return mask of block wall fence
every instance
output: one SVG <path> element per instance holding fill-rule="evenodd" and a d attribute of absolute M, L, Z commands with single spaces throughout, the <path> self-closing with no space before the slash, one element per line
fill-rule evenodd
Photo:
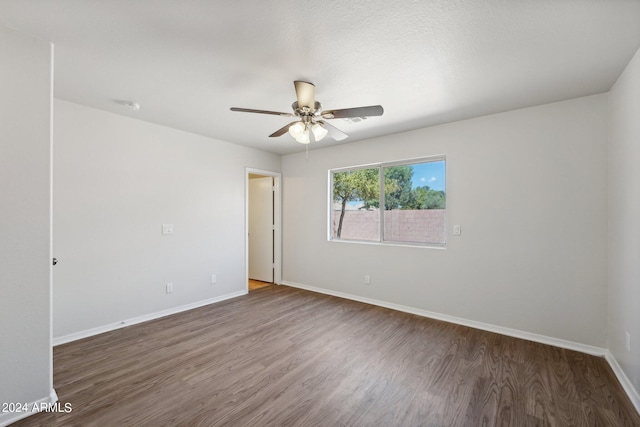
<path fill-rule="evenodd" d="M 407 242 L 445 243 L 445 209 L 428 209 L 426 210 L 389 210 L 384 212 L 385 232 L 385 239 Z M 380 218 L 378 210 L 346 210 L 343 221 L 341 239 L 347 239 L 377 241 L 379 236 Z M 333 210 L 332 237 L 336 237 L 341 212 L 340 210 Z"/>

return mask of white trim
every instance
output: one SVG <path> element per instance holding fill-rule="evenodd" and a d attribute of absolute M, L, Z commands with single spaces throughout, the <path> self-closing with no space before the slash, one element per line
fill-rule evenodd
<path fill-rule="evenodd" d="M 36 408 L 39 410 L 35 411 L 30 410 L 26 412 L 4 413 L 0 413 L 0 427 L 4 427 L 16 422 L 22 419 L 35 414 L 42 411 L 42 404 L 46 404 L 48 406 L 55 404 L 58 400 L 58 396 L 54 389 L 51 389 L 49 396 L 40 399 L 33 402 L 27 403 L 27 408 Z"/>
<path fill-rule="evenodd" d="M 369 163 L 352 166 L 346 166 L 329 169 L 329 173 L 338 171 L 355 170 L 369 168 L 394 166 L 403 165 L 408 165 L 440 161 L 446 161 L 446 154 L 442 154 L 430 155 L 390 161 Z"/>
<path fill-rule="evenodd" d="M 384 236 L 385 223 L 384 216 L 385 208 L 384 197 L 379 196 L 379 231 L 378 240 L 339 239 L 333 237 L 334 200 L 333 196 L 334 178 L 335 173 L 355 171 L 365 169 L 378 169 L 379 195 L 385 194 L 384 188 L 383 169 L 389 167 L 420 164 L 436 162 L 445 162 L 445 184 L 446 182 L 446 154 L 439 154 L 437 155 L 427 156 L 408 159 L 385 162 L 374 163 L 349 167 L 341 167 L 328 170 L 327 215 L 327 241 L 332 242 L 357 243 L 384 246 L 394 246 L 437 249 L 446 249 L 447 245 L 447 230 L 446 217 L 444 226 L 445 232 L 445 242 L 441 243 L 429 242 L 413 242 L 386 240 Z M 444 210 L 446 215 L 446 205 Z"/>
<path fill-rule="evenodd" d="M 248 233 L 249 227 L 248 223 L 249 219 L 249 174 L 259 175 L 273 177 L 274 181 L 274 280 L 274 284 L 280 284 L 282 280 L 282 215 L 281 207 L 282 203 L 282 173 L 246 167 L 245 170 L 245 280 L 247 292 L 248 292 L 249 268 L 249 252 Z"/>
<path fill-rule="evenodd" d="M 624 372 L 611 352 L 608 349 L 605 354 L 605 358 L 611 367 L 614 373 L 633 404 L 638 412 L 640 414 L 640 395 Z"/>
<path fill-rule="evenodd" d="M 283 281 L 282 284 L 293 287 L 330 295 L 374 305 L 408 313 L 470 327 L 513 337 L 541 343 L 597 356 L 605 356 L 607 349 L 561 339 L 518 330 L 443 314 L 383 301 L 341 292 L 329 290 L 287 281 Z"/>
<path fill-rule="evenodd" d="M 54 255 L 53 250 L 53 169 L 54 165 L 53 160 L 54 140 L 53 136 L 54 128 L 54 87 L 55 81 L 54 77 L 55 69 L 54 65 L 55 57 L 55 47 L 53 43 L 50 43 L 50 84 L 49 103 L 50 101 L 49 124 L 49 251 L 48 264 L 49 268 L 48 295 L 49 324 L 48 331 L 49 338 L 48 359 L 48 365 L 49 373 L 48 378 L 49 386 L 54 396 L 53 374 L 54 370 L 53 365 L 53 259 Z M 57 395 L 56 398 L 53 402 L 57 401 Z"/>
<path fill-rule="evenodd" d="M 328 241 L 332 243 L 349 243 L 369 245 L 379 246 L 383 247 L 385 246 L 408 247 L 414 248 L 427 249 L 446 250 L 447 248 L 446 243 L 438 244 L 440 243 L 415 243 L 407 242 L 385 241 L 374 241 L 358 240 L 340 239 L 329 237 Z M 329 226 L 329 233 L 331 233 L 331 229 Z"/>
<path fill-rule="evenodd" d="M 246 289 L 228 294 L 176 307 L 149 314 L 94 328 L 58 337 L 54 337 L 53 342 L 53 346 L 59 345 L 118 329 L 140 323 L 152 320 L 186 311 L 247 294 Z"/>

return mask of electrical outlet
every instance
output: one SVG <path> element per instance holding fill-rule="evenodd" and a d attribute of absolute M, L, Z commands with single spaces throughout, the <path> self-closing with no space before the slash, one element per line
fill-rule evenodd
<path fill-rule="evenodd" d="M 627 351 L 630 352 L 631 350 L 631 336 L 629 332 L 627 330 L 626 334 L 626 338 L 625 343 Z"/>
<path fill-rule="evenodd" d="M 364 278 L 364 283 L 368 285 L 369 283 L 370 285 L 370 277 L 369 275 L 365 275 Z"/>
<path fill-rule="evenodd" d="M 173 224 L 162 224 L 162 234 L 165 235 L 170 235 L 174 234 L 174 228 Z"/>
<path fill-rule="evenodd" d="M 172 293 L 173 291 L 173 283 L 167 283 L 166 286 L 166 293 Z"/>
<path fill-rule="evenodd" d="M 210 283 L 212 284 L 216 284 L 217 282 L 217 278 L 216 274 L 212 274 L 210 279 Z"/>

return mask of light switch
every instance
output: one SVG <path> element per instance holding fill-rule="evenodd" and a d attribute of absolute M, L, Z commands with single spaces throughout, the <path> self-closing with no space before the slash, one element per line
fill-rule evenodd
<path fill-rule="evenodd" d="M 461 226 L 459 225 L 454 225 L 453 228 L 453 235 L 461 235 Z"/>
<path fill-rule="evenodd" d="M 162 224 L 162 234 L 165 235 L 170 235 L 174 234 L 174 228 L 173 224 Z"/>

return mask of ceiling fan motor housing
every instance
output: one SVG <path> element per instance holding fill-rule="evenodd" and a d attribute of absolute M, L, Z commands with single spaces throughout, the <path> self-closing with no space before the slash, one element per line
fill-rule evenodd
<path fill-rule="evenodd" d="M 298 101 L 296 101 L 292 104 L 292 108 L 297 116 L 303 117 L 304 116 L 314 116 L 318 114 L 318 112 L 322 110 L 322 104 L 315 100 L 313 110 L 309 107 L 305 106 L 300 107 Z"/>

